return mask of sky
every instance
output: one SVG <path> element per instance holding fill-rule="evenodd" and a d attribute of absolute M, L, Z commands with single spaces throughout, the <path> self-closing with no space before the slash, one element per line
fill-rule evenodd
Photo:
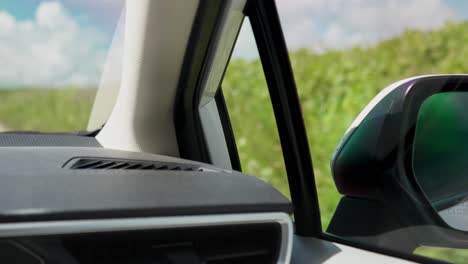
<path fill-rule="evenodd" d="M 123 5 L 123 1 L 111 0 L 17 0 L 12 1 L 0 0 L 0 60 L 2 67 L 0 67 L 0 87 L 18 87 L 25 86 L 36 87 L 64 87 L 68 86 L 83 87 L 94 87 L 98 85 L 105 61 Z"/>
<path fill-rule="evenodd" d="M 73 86 L 94 87 L 98 86 L 103 67 L 123 6 L 123 0 L 0 0 L 0 87 L 19 87 L 24 86 L 57 87 Z M 448 21 L 468 20 L 468 1 L 464 0 L 276 0 L 287 44 L 289 49 L 308 48 L 318 52 L 325 52 L 332 49 L 346 49 L 357 45 L 362 46 L 372 45 L 382 40 L 397 36 L 407 29 L 430 30 L 440 28 Z M 245 21 L 234 53 L 234 57 L 253 58 L 257 55 L 248 21 Z M 119 51 L 113 51 L 118 57 Z"/>
<path fill-rule="evenodd" d="M 397 36 L 407 29 L 432 30 L 442 27 L 448 21 L 459 21 L 468 19 L 468 1 L 464 0 L 276 0 L 277 5 L 288 49 L 309 48 L 317 52 L 325 52 L 332 49 L 345 49 L 355 46 L 368 46 L 389 38 Z M 234 56 L 249 58 L 258 56 L 256 51 L 248 40 L 254 38 L 249 24 L 247 20 L 241 31 L 238 46 L 234 52 Z"/>

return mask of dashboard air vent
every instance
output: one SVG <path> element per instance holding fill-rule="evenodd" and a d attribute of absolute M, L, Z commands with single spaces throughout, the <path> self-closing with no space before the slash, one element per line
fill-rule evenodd
<path fill-rule="evenodd" d="M 158 231 L 124 232 L 119 232 L 111 234 L 95 234 L 75 236 L 63 238 L 60 242 L 75 259 L 80 263 L 92 264 L 97 263 L 134 263 L 177 264 L 181 263 L 220 264 L 265 264 L 276 263 L 279 255 L 279 248 L 281 241 L 280 229 L 274 224 L 254 225 L 198 227 L 184 228 L 175 230 L 167 229 Z"/>
<path fill-rule="evenodd" d="M 78 158 L 66 163 L 65 167 L 72 169 L 76 169 L 79 170 L 90 169 L 94 170 L 98 169 L 113 170 L 148 170 L 191 171 L 207 171 L 211 170 L 197 165 L 191 164 L 172 163 L 151 161 L 128 160 L 97 158 Z"/>

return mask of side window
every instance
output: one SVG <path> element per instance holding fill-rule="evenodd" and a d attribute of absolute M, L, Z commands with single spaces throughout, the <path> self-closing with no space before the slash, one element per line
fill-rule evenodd
<path fill-rule="evenodd" d="M 244 22 L 230 62 L 221 85 L 235 140 L 242 170 L 244 173 L 258 177 L 272 185 L 285 195 L 290 197 L 286 171 L 280 142 L 275 119 L 267 85 L 251 28 L 247 17 Z"/>
<path fill-rule="evenodd" d="M 369 225 L 364 224 L 359 215 L 372 215 L 370 199 L 349 198 L 348 204 L 340 202 L 349 197 L 338 192 L 330 168 L 330 162 L 336 147 L 356 117 L 381 89 L 392 83 L 412 76 L 445 73 L 467 73 L 468 64 L 463 54 L 463 36 L 468 36 L 467 30 L 466 1 L 429 1 L 371 0 L 354 1 L 332 0 L 325 1 L 275 0 L 278 10 L 296 82 L 313 160 L 315 179 L 320 207 L 321 223 L 324 231 L 362 245 L 395 250 L 408 255 L 412 254 L 459 263 L 466 263 L 468 254 L 466 240 L 457 238 L 445 244 L 437 239 L 426 239 L 435 231 L 419 226 L 411 226 L 411 235 L 419 239 L 410 243 L 406 236 L 396 236 L 404 233 L 410 228 L 395 228 L 389 232 L 388 217 L 380 222 L 372 218 Z M 370 225 L 375 223 L 383 230 L 375 232 L 395 240 L 385 245 L 368 239 L 376 229 Z M 392 212 L 401 222 L 422 218 L 422 209 L 411 216 Z M 447 180 L 446 172 L 434 186 L 433 194 L 439 191 Z M 434 164 L 429 164 L 424 169 L 434 171 Z M 334 225 L 340 220 L 343 231 Z M 455 145 L 451 147 L 452 153 L 456 153 Z M 342 208 L 348 210 L 349 214 L 343 214 Z M 446 147 L 446 141 L 439 141 Z M 394 189 L 386 192 L 397 193 Z M 457 184 L 457 188 L 467 187 Z M 382 175 L 376 173 L 375 179 Z M 360 227 L 362 231 L 358 232 L 356 227 Z M 356 172 L 346 171 L 350 175 Z M 383 207 L 379 203 L 378 210 Z"/>

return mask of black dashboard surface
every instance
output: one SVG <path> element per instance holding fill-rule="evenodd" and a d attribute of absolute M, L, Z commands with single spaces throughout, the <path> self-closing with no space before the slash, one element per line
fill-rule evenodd
<path fill-rule="evenodd" d="M 0 133 L 0 147 L 17 147 L 24 146 L 22 147 L 35 146 L 42 147 L 47 146 L 51 147 L 55 146 L 74 147 L 102 147 L 99 143 L 94 137 L 80 136 L 69 134 L 70 135 L 62 134 L 28 134 L 28 132 L 19 133 Z"/>
<path fill-rule="evenodd" d="M 236 172 L 218 169 L 206 164 L 201 164 L 207 171 L 136 170 L 102 169 L 71 169 L 65 165 L 68 161 L 78 158 L 98 158 L 136 160 L 192 164 L 200 165 L 200 163 L 157 155 L 122 151 L 91 147 L 0 147 L 0 222 L 57 220 L 152 216 L 170 216 L 208 214 L 269 212 L 282 212 L 291 213 L 292 209 L 290 202 L 273 187 L 251 176 Z"/>

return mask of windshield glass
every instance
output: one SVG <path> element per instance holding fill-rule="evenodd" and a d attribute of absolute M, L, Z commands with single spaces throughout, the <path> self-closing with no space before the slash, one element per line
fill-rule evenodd
<path fill-rule="evenodd" d="M 96 101 L 99 103 L 109 105 L 106 109 L 112 109 L 120 82 L 120 63 L 122 55 L 122 28 L 124 0 L 55 0 L 51 1 L 29 0 L 21 1 L 0 1 L 0 131 L 31 131 L 54 132 L 93 130 L 103 125 L 110 110 L 106 110 L 101 107 L 93 110 L 93 105 L 96 94 L 102 94 L 101 90 L 108 89 L 106 102 Z M 99 117 L 93 122 L 88 125 L 92 113 Z"/>

